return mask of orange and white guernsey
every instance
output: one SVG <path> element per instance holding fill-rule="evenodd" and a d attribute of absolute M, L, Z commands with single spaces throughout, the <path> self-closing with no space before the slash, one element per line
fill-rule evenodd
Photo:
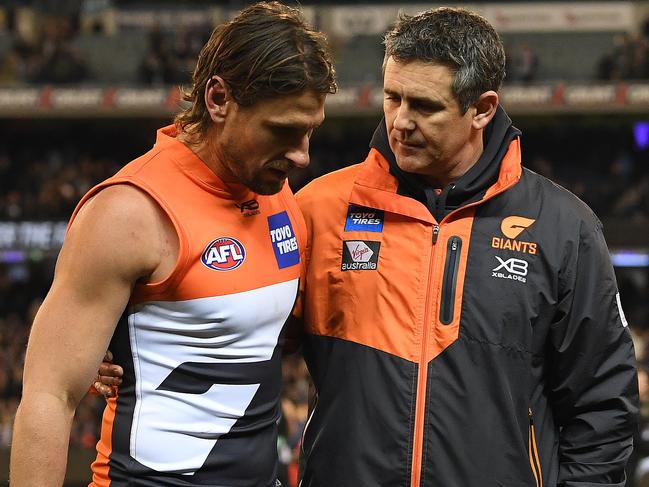
<path fill-rule="evenodd" d="M 277 472 L 276 427 L 279 416 L 281 333 L 296 299 L 305 226 L 287 184 L 278 195 L 260 196 L 241 185 L 225 184 L 183 144 L 175 139 L 175 127 L 159 129 L 154 148 L 90 191 L 79 204 L 109 185 L 132 184 L 149 194 L 169 216 L 179 237 L 179 258 L 170 276 L 161 282 L 136 285 L 128 305 L 116 329 L 110 347 L 116 360 L 124 369 L 124 379 L 117 398 L 106 405 L 91 487 L 141 486 L 274 486 Z"/>

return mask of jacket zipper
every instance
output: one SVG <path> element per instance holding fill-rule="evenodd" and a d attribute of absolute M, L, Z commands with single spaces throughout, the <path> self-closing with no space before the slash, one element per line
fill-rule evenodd
<path fill-rule="evenodd" d="M 426 358 L 428 332 L 431 280 L 434 263 L 434 246 L 437 242 L 440 230 L 440 224 L 433 224 L 432 240 L 433 248 L 431 254 L 431 261 L 429 267 L 429 275 L 428 279 L 424 318 L 424 327 L 423 331 L 421 353 L 418 365 L 419 365 L 418 375 L 413 447 L 413 456 L 411 464 L 412 471 L 410 487 L 420 487 L 422 463 L 423 434 L 424 426 L 423 427 L 426 402 L 427 365 Z M 485 201 L 507 190 L 518 181 L 506 185 L 485 199 L 471 203 L 453 211 L 444 217 L 443 221 L 448 220 L 450 216 L 471 207 L 480 205 Z M 539 476 L 536 487 L 542 487 L 542 480 Z M 419 384 L 424 384 L 423 390 L 419 391 Z M 457 259 L 456 268 L 459 264 L 459 259 Z M 537 470 L 540 472 L 540 465 Z M 453 276 L 455 280 L 457 276 Z"/>
<path fill-rule="evenodd" d="M 457 277 L 457 273 L 459 265 L 462 241 L 458 236 L 453 236 L 448 240 L 447 249 L 447 254 L 442 285 L 440 315 L 440 321 L 445 325 L 452 323 L 454 316 L 454 306 Z"/>
<path fill-rule="evenodd" d="M 532 412 L 531 408 L 528 410 L 529 420 L 528 451 L 530 464 L 534 477 L 535 477 L 536 487 L 543 487 L 543 482 L 542 473 L 538 450 L 537 446 L 535 429 Z"/>
<path fill-rule="evenodd" d="M 423 420 L 426 406 L 427 366 L 426 359 L 428 347 L 428 331 L 430 327 L 429 319 L 429 315 L 432 280 L 435 262 L 435 245 L 439 236 L 440 228 L 439 224 L 434 224 L 432 231 L 432 245 L 430 258 L 424 317 L 421 345 L 420 356 L 418 363 L 418 368 L 417 389 L 415 411 L 414 436 L 412 448 L 413 454 L 411 468 L 411 478 L 410 487 L 419 487 L 421 478 L 421 470 L 424 422 Z"/>

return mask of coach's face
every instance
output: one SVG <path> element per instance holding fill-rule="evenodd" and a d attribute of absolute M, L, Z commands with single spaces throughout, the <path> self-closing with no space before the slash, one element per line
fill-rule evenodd
<path fill-rule="evenodd" d="M 257 102 L 251 106 L 243 107 L 232 101 L 227 114 L 224 118 L 215 148 L 219 161 L 235 180 L 245 185 L 258 194 L 274 194 L 280 191 L 291 171 L 296 168 L 305 168 L 309 163 L 309 144 L 312 133 L 324 121 L 324 109 L 325 95 L 309 91 L 296 94 L 279 96 Z"/>
<path fill-rule="evenodd" d="M 432 182 L 444 184 L 462 175 L 478 158 L 482 151 L 481 130 L 488 123 L 481 118 L 477 106 L 471 106 L 464 114 L 452 90 L 454 74 L 447 66 L 419 61 L 400 62 L 391 57 L 386 62 L 384 73 L 384 111 L 390 147 L 395 155 L 398 166 L 404 171 L 428 176 Z"/>

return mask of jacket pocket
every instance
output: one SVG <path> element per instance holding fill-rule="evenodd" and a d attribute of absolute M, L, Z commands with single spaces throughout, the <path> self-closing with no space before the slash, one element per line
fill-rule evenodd
<path fill-rule="evenodd" d="M 543 487 L 543 482 L 541 465 L 537 446 L 536 435 L 531 407 L 528 411 L 529 417 L 528 447 L 528 451 L 530 464 L 535 480 L 536 487 Z"/>
<path fill-rule="evenodd" d="M 447 252 L 443 278 L 441 295 L 440 318 L 441 323 L 447 325 L 453 322 L 457 279 L 457 275 L 459 266 L 462 241 L 459 236 L 453 236 L 448 240 L 447 247 Z"/>

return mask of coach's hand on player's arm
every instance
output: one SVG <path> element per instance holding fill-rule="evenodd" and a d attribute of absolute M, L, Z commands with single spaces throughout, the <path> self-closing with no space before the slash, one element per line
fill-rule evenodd
<path fill-rule="evenodd" d="M 113 363 L 113 356 L 109 349 L 105 355 L 102 362 L 99 367 L 96 377 L 89 392 L 102 395 L 106 398 L 116 397 L 117 393 L 117 388 L 122 382 L 122 377 L 124 373 L 122 367 Z"/>
<path fill-rule="evenodd" d="M 64 481 L 71 424 L 77 405 L 86 393 L 107 348 L 117 323 L 127 304 L 136 281 L 153 279 L 159 272 L 162 253 L 160 249 L 160 210 L 152 200 L 137 189 L 127 186 L 117 186 L 104 189 L 84 205 L 71 226 L 58 259 L 52 286 L 36 317 L 31 331 L 25 362 L 22 399 L 16 417 L 12 444 L 10 486 L 15 487 L 60 487 Z"/>

